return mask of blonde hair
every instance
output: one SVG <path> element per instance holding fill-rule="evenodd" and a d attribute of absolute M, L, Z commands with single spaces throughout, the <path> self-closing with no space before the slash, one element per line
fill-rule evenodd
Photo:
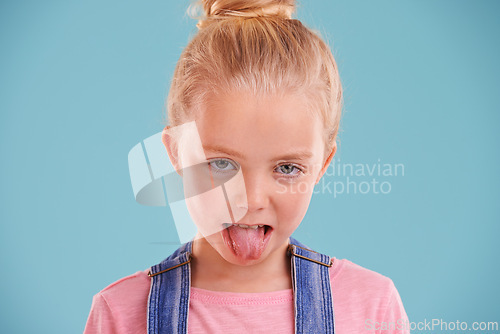
<path fill-rule="evenodd" d="M 257 96 L 264 94 L 305 94 L 310 102 L 311 111 L 320 113 L 325 126 L 325 136 L 326 150 L 331 149 L 338 133 L 342 106 L 342 88 L 335 60 L 329 47 L 318 34 L 306 27 L 298 20 L 291 18 L 296 6 L 295 0 L 201 0 L 190 6 L 191 13 L 202 8 L 204 14 L 199 19 L 197 26 L 199 30 L 184 49 L 176 66 L 167 100 L 168 118 L 171 126 L 179 125 L 194 117 L 195 112 L 203 109 L 209 95 L 234 91 L 248 91 Z"/>

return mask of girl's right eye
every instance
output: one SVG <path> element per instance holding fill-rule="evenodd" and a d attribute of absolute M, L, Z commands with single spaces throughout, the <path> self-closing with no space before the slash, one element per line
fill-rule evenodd
<path fill-rule="evenodd" d="M 238 167 L 236 163 L 228 159 L 214 159 L 209 161 L 208 163 L 211 170 L 216 173 L 224 173 L 233 172 L 238 170 Z"/>

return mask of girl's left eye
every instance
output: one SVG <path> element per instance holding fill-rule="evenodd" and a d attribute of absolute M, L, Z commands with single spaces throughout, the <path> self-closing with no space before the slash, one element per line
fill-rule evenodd
<path fill-rule="evenodd" d="M 294 165 L 290 164 L 285 164 L 277 167 L 276 170 L 279 173 L 285 176 L 290 177 L 296 176 L 301 173 L 303 172 L 300 168 Z"/>

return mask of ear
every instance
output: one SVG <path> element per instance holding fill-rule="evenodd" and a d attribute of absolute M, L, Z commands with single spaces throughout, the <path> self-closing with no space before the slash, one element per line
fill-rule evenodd
<path fill-rule="evenodd" d="M 162 134 L 162 141 L 166 149 L 169 156 L 170 160 L 176 171 L 180 176 L 182 176 L 181 165 L 179 160 L 178 149 L 178 143 L 176 139 L 169 133 L 171 128 L 170 126 L 167 126 L 163 129 Z"/>
<path fill-rule="evenodd" d="M 320 180 L 326 171 L 336 152 L 337 148 L 337 143 L 335 140 L 334 143 L 329 155 L 328 156 L 324 162 L 324 163 L 321 170 L 320 171 L 316 180 L 315 184 L 318 184 Z"/>

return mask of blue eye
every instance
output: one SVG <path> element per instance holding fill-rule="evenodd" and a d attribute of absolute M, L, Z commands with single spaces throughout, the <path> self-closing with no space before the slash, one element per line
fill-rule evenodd
<path fill-rule="evenodd" d="M 278 166 L 276 169 L 277 172 L 287 177 L 292 177 L 296 176 L 301 173 L 303 173 L 303 171 L 301 169 L 294 165 L 290 164 L 285 164 Z"/>
<path fill-rule="evenodd" d="M 209 165 L 211 169 L 215 172 L 221 173 L 234 171 L 238 170 L 237 164 L 227 159 L 215 159 L 209 161 Z"/>

